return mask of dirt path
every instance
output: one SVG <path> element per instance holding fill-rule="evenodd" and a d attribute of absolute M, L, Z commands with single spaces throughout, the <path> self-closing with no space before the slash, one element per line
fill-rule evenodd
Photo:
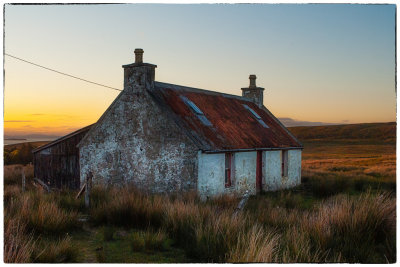
<path fill-rule="evenodd" d="M 96 231 L 93 229 L 92 229 L 85 225 L 83 228 L 84 230 L 88 232 L 90 237 L 87 240 L 87 245 L 82 252 L 85 256 L 85 258 L 84 262 L 87 263 L 98 263 L 96 253 L 96 245 L 94 239 L 95 234 L 96 236 Z"/>
<path fill-rule="evenodd" d="M 83 225 L 82 230 L 84 231 L 81 231 L 73 236 L 73 238 L 75 245 L 79 247 L 81 257 L 78 262 L 87 263 L 98 263 L 96 249 L 97 249 L 96 244 L 95 237 L 97 233 L 95 229 L 93 229 L 85 222 Z"/>

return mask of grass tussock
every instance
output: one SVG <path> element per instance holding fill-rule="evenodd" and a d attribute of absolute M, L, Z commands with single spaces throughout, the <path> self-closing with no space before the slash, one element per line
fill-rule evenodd
<path fill-rule="evenodd" d="M 273 232 L 264 230 L 263 228 L 256 224 L 248 231 L 240 232 L 238 237 L 237 242 L 229 252 L 227 259 L 228 262 L 239 263 L 253 263 L 251 262 L 262 263 L 277 262 L 277 253 L 279 244 L 279 240 L 280 236 Z"/>
<path fill-rule="evenodd" d="M 77 247 L 72 244 L 71 237 L 68 236 L 56 242 L 52 242 L 48 244 L 44 243 L 44 249 L 37 251 L 35 256 L 33 262 L 38 263 L 76 263 L 78 258 L 79 252 Z"/>
<path fill-rule="evenodd" d="M 30 262 L 31 256 L 34 250 L 35 246 L 35 242 L 32 234 L 26 234 L 25 224 L 17 218 L 11 218 L 5 215 L 4 230 L 4 263 L 25 263 Z"/>
<path fill-rule="evenodd" d="M 126 188 L 115 193 L 117 189 L 109 189 L 113 194 L 95 208 L 93 219 L 95 223 L 109 223 L 116 226 L 127 226 L 139 229 L 147 229 L 147 232 L 140 232 L 132 236 L 131 245 L 134 252 L 147 250 L 156 230 L 163 228 L 166 234 L 175 241 L 178 246 L 184 248 L 188 256 L 200 262 L 345 262 L 394 262 L 395 240 L 395 200 L 390 193 L 377 193 L 369 192 L 356 196 L 336 195 L 323 201 L 316 205 L 309 204 L 316 199 L 302 196 L 290 190 L 262 195 L 250 200 L 245 211 L 234 214 L 232 207 L 224 208 L 229 199 L 210 201 L 204 203 L 198 202 L 196 196 L 182 198 L 162 196 L 151 196 L 138 192 L 131 188 Z"/>
<path fill-rule="evenodd" d="M 357 197 L 351 197 L 344 195 L 337 196 L 325 202 L 318 207 L 318 213 L 311 220 L 313 224 L 303 224 L 308 226 L 307 230 L 311 235 L 315 243 L 318 242 L 321 247 L 331 248 L 332 252 L 340 253 L 341 256 L 352 262 L 360 262 L 364 263 L 376 260 L 379 254 L 393 261 L 394 259 L 390 252 L 391 248 L 387 244 L 392 243 L 396 233 L 395 200 L 391 197 L 389 193 L 385 193 L 374 195 L 367 193 Z M 313 227 L 318 224 L 320 227 Z"/>
<path fill-rule="evenodd" d="M 23 166 L 21 165 L 11 165 L 9 166 L 4 166 L 4 185 L 20 185 L 21 187 L 22 183 L 21 177 Z"/>
<path fill-rule="evenodd" d="M 93 208 L 91 211 L 91 218 L 93 223 L 97 225 L 104 224 L 134 227 L 143 229 L 149 226 L 157 227 L 161 226 L 163 210 L 163 200 L 161 196 L 149 196 L 141 193 L 132 187 L 127 187 L 120 190 L 116 188 L 106 189 L 96 189 L 96 193 L 99 195 L 108 190 L 108 197 L 101 198 L 93 202 Z"/>
<path fill-rule="evenodd" d="M 318 202 L 309 209 L 293 209 L 275 205 L 289 197 L 283 193 L 273 194 L 275 198 L 283 195 L 283 200 L 270 201 L 268 195 L 251 199 L 247 208 L 248 215 L 268 229 L 276 229 L 281 236 L 279 244 L 278 262 L 358 262 L 362 263 L 383 262 L 395 262 L 395 237 L 396 231 L 395 227 L 396 217 L 395 211 L 396 200 L 390 192 L 374 193 L 371 191 L 355 196 L 340 194 Z"/>
<path fill-rule="evenodd" d="M 148 229 L 145 231 L 134 232 L 130 237 L 130 241 L 131 247 L 133 251 L 158 250 L 165 250 L 169 248 L 171 242 L 167 235 L 163 229 L 159 229 L 158 231 L 154 231 L 150 229 Z"/>
<path fill-rule="evenodd" d="M 175 241 L 177 245 L 185 249 L 188 256 L 202 262 L 224 262 L 228 259 L 230 251 L 234 249 L 240 237 L 244 243 L 246 238 L 250 238 L 248 233 L 252 228 L 252 223 L 244 214 L 233 215 L 234 207 L 232 203 L 236 204 L 238 200 L 231 197 L 223 197 L 203 203 L 199 202 L 196 194 L 188 194 L 181 196 L 170 197 L 159 195 L 146 195 L 132 188 L 128 187 L 123 189 L 109 188 L 96 188 L 98 196 L 103 195 L 93 208 L 91 220 L 95 225 L 106 224 L 124 227 L 131 227 L 139 229 L 147 229 L 147 231 L 135 233 L 131 238 L 131 246 L 134 251 L 141 251 L 151 249 L 160 249 L 167 235 Z M 165 228 L 161 233 L 155 229 Z M 265 254 L 264 252 L 251 252 L 256 253 Z M 232 261 L 236 260 L 232 255 Z"/>
<path fill-rule="evenodd" d="M 110 188 L 97 188 L 97 198 L 92 202 L 91 219 L 92 224 L 102 226 L 102 242 L 115 242 L 115 234 L 118 226 L 137 230 L 128 237 L 132 253 L 155 251 L 164 251 L 172 244 L 184 249 L 187 255 L 196 262 L 353 262 L 370 263 L 395 262 L 396 244 L 395 236 L 396 230 L 395 197 L 389 192 L 379 192 L 371 191 L 353 196 L 341 194 L 320 200 L 302 195 L 292 190 L 270 193 L 251 198 L 243 211 L 235 213 L 231 203 L 237 203 L 229 198 L 221 198 L 200 203 L 197 196 L 171 197 L 160 195 L 147 195 L 129 187 L 122 189 Z M 62 193 L 43 194 L 32 192 L 21 193 L 17 187 L 9 186 L 7 196 L 8 201 L 5 210 L 5 262 L 76 262 L 80 252 L 74 246 L 70 236 L 56 241 L 47 238 L 56 234 L 60 236 L 76 228 L 78 211 L 81 205 Z M 39 242 L 33 241 L 34 234 L 41 234 Z M 109 257 L 100 251 L 96 256 Z"/>
<path fill-rule="evenodd" d="M 61 209 L 55 202 L 51 202 L 49 199 L 45 199 L 41 198 L 37 195 L 33 194 L 28 194 L 21 197 L 20 202 L 21 203 L 19 217 L 26 223 L 28 228 L 36 233 L 55 234 L 61 234 L 74 229 L 78 226 L 77 219 L 78 214 L 73 211 L 68 212 Z"/>

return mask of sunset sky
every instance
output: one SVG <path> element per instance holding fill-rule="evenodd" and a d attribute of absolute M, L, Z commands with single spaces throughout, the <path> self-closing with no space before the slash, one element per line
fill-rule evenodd
<path fill-rule="evenodd" d="M 47 67 L 102 84 L 123 89 L 123 70 L 121 66 L 134 62 L 134 48 L 144 48 L 144 61 L 158 65 L 155 80 L 239 95 L 242 87 L 248 86 L 248 74 L 257 74 L 257 86 L 264 87 L 264 105 L 276 116 L 286 123 L 291 122 L 300 125 L 310 122 L 339 123 L 387 122 L 396 120 L 395 65 L 395 5 L 305 4 L 282 5 L 262 4 L 206 4 L 198 5 L 125 4 L 121 5 L 5 5 L 5 52 Z M 97 121 L 119 92 L 60 75 L 5 56 L 4 135 L 48 134 L 63 135 Z"/>

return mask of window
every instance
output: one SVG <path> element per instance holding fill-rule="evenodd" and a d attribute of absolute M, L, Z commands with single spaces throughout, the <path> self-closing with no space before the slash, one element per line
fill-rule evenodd
<path fill-rule="evenodd" d="M 197 107 L 198 106 L 186 97 L 184 96 L 180 96 L 180 98 L 184 101 L 186 105 L 188 105 L 195 114 L 200 121 L 205 125 L 208 126 L 212 126 L 211 122 L 209 121 L 201 110 L 201 109 Z"/>
<path fill-rule="evenodd" d="M 229 187 L 232 186 L 233 162 L 233 154 L 231 153 L 226 153 L 225 156 L 225 187 Z"/>
<path fill-rule="evenodd" d="M 187 100 L 187 104 L 193 109 L 196 114 L 200 115 L 204 115 L 204 114 L 193 102 L 188 99 Z"/>
<path fill-rule="evenodd" d="M 248 105 L 244 104 L 243 105 L 244 107 L 251 112 L 251 113 L 261 125 L 265 128 L 269 128 L 268 126 L 256 112 L 251 108 Z"/>
<path fill-rule="evenodd" d="M 286 150 L 282 150 L 282 175 L 283 177 L 287 177 L 288 175 L 288 151 Z"/>

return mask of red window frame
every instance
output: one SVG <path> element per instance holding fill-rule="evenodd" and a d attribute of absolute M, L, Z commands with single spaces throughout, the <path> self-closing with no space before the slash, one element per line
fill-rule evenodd
<path fill-rule="evenodd" d="M 232 153 L 225 153 L 225 187 L 229 187 L 232 186 Z"/>
<path fill-rule="evenodd" d="M 282 160 L 282 166 L 281 173 L 282 177 L 284 177 L 288 176 L 288 151 L 286 150 L 282 150 L 282 157 L 281 162 Z"/>

